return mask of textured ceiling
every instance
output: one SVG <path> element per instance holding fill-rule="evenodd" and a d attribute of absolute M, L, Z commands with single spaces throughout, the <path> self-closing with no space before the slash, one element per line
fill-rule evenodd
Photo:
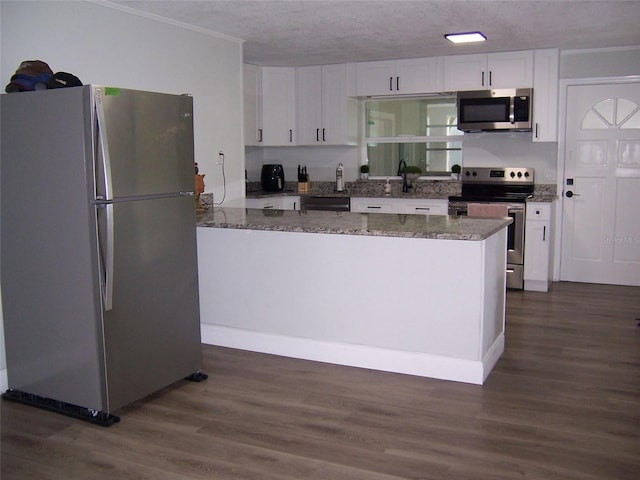
<path fill-rule="evenodd" d="M 244 40 L 244 62 L 258 65 L 293 66 L 418 57 L 555 47 L 569 49 L 640 45 L 640 1 L 632 0 L 391 0 L 261 0 L 113 0 L 106 2 Z M 481 45 L 454 46 L 443 38 L 444 33 L 481 30 L 489 39 Z"/>

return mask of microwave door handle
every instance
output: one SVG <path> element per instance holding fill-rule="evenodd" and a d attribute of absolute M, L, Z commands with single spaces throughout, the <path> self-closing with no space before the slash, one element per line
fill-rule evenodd
<path fill-rule="evenodd" d="M 511 124 L 515 124 L 515 98 L 513 95 L 510 99 L 510 103 L 509 120 Z"/>

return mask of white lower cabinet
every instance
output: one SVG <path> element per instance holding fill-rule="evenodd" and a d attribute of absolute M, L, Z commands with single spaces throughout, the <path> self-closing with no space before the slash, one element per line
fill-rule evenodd
<path fill-rule="evenodd" d="M 366 197 L 351 197 L 350 212 L 369 213 L 400 213 L 397 203 L 392 198 L 380 198 L 374 197 L 370 198 Z"/>
<path fill-rule="evenodd" d="M 552 264 L 553 256 L 552 251 L 553 203 L 531 202 L 526 205 L 524 274 L 524 290 L 530 290 L 547 292 L 551 282 L 553 269 Z"/>
<path fill-rule="evenodd" d="M 448 215 L 448 200 L 442 199 L 412 199 L 410 200 L 402 200 L 404 209 L 403 213 L 429 215 Z"/>
<path fill-rule="evenodd" d="M 362 213 L 394 213 L 398 214 L 447 215 L 448 207 L 448 200 L 444 199 L 411 199 L 374 197 L 370 198 L 364 197 L 351 197 L 351 211 Z"/>
<path fill-rule="evenodd" d="M 271 196 L 273 197 L 255 198 L 246 198 L 245 203 L 246 208 L 266 209 L 283 210 L 299 210 L 300 200 L 300 196 Z"/>

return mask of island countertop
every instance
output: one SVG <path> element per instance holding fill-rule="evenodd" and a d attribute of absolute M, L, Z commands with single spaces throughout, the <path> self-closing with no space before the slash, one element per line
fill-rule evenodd
<path fill-rule="evenodd" d="M 511 217 L 499 218 L 478 218 L 463 216 L 398 214 L 311 211 L 272 210 L 216 207 L 198 215 L 197 226 L 202 227 L 292 232 L 372 236 L 417 238 L 451 240 L 464 240 L 479 241 L 484 240 L 509 225 L 512 221 Z"/>

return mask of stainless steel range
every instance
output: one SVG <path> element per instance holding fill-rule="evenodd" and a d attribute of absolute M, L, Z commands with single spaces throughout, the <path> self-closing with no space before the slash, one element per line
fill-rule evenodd
<path fill-rule="evenodd" d="M 462 173 L 462 195 L 449 197 L 449 215 L 467 215 L 467 207 L 469 203 L 506 203 L 508 208 L 508 215 L 514 219 L 508 228 L 507 251 L 507 287 L 514 289 L 523 289 L 525 225 L 525 200 L 533 195 L 534 185 L 534 169 L 525 167 L 507 168 L 475 167 L 477 168 L 463 168 Z"/>

